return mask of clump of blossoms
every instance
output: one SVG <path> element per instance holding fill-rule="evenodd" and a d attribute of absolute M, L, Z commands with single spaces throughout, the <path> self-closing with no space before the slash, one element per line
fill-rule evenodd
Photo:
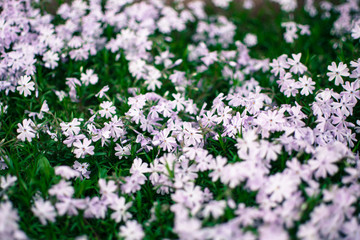
<path fill-rule="evenodd" d="M 81 239 L 119 238 L 124 239 L 275 239 L 359 239 L 360 183 L 359 137 L 360 63 L 358 45 L 360 30 L 358 0 L 350 0 L 338 5 L 323 1 L 318 5 L 312 0 L 305 1 L 306 21 L 296 18 L 301 3 L 295 0 L 273 0 L 284 12 L 281 21 L 274 21 L 280 35 L 270 54 L 266 43 L 268 36 L 261 31 L 241 25 L 244 21 L 223 12 L 237 6 L 233 0 L 213 0 L 210 7 L 203 1 L 175 1 L 171 6 L 160 0 L 145 1 L 77 0 L 60 5 L 55 14 L 47 14 L 40 1 L 11 0 L 0 3 L 0 91 L 3 97 L 0 103 L 0 239 L 64 238 Z M 330 46 L 331 54 L 317 49 L 301 47 L 322 31 L 313 22 L 334 20 L 323 40 L 324 48 Z M 257 4 L 251 0 L 245 0 L 241 11 L 249 11 Z M 210 13 L 209 7 L 220 8 L 220 12 Z M 317 50 L 322 54 L 312 55 Z"/>
<path fill-rule="evenodd" d="M 303 36 L 304 35 L 309 35 L 311 34 L 310 30 L 310 26 L 308 25 L 297 24 L 297 23 L 291 21 L 289 22 L 284 22 L 280 25 L 284 28 L 285 28 L 285 32 L 283 36 L 284 36 L 285 41 L 289 43 L 293 43 L 299 36 L 299 34 Z"/>

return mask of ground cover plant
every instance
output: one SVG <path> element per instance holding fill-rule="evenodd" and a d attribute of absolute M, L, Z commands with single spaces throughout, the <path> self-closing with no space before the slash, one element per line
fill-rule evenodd
<path fill-rule="evenodd" d="M 360 239 L 360 184 L 359 138 L 360 60 L 359 55 L 360 21 L 359 1 L 317 1 L 275 0 L 261 2 L 250 0 L 175 1 L 93 0 L 58 1 L 59 7 L 52 13 L 52 2 L 24 0 L 0 1 L 0 125 L 0 239 L 258 239 L 265 240 L 305 239 Z"/>

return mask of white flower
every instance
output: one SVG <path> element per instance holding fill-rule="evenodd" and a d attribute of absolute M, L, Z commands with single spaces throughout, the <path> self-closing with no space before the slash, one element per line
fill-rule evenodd
<path fill-rule="evenodd" d="M 31 95 L 31 91 L 34 91 L 35 89 L 34 87 L 35 83 L 31 81 L 30 82 L 31 78 L 32 77 L 24 75 L 26 76 L 21 76 L 18 82 L 17 90 L 26 97 L 29 95 Z"/>
<path fill-rule="evenodd" d="M 7 175 L 6 177 L 2 176 L 0 179 L 0 183 L 1 183 L 0 187 L 4 190 L 14 185 L 14 184 L 17 180 L 17 177 L 15 176 Z"/>
<path fill-rule="evenodd" d="M 94 96 L 96 97 L 103 98 L 103 97 L 108 90 L 110 89 L 109 86 L 105 85 L 107 86 L 105 86 Z"/>
<path fill-rule="evenodd" d="M 360 37 L 360 25 L 358 24 L 356 24 L 352 30 L 351 33 L 352 31 L 351 36 L 355 39 L 359 39 Z"/>
<path fill-rule="evenodd" d="M 45 225 L 46 225 L 47 221 L 54 222 L 55 222 L 56 213 L 55 210 L 54 206 L 49 202 L 51 201 L 45 201 L 42 199 L 40 199 L 34 202 L 34 205 L 31 209 L 35 216 L 37 216 L 42 224 Z"/>
<path fill-rule="evenodd" d="M 131 154 L 130 152 L 130 148 L 131 148 L 130 144 L 123 147 L 118 144 L 116 144 L 115 151 L 116 151 L 115 156 L 118 156 L 120 160 L 123 156 L 127 156 Z"/>
<path fill-rule="evenodd" d="M 58 97 L 60 102 L 62 102 L 65 97 L 67 96 L 67 93 L 61 90 L 62 91 L 59 91 L 55 90 L 54 92 L 57 96 Z"/>
<path fill-rule="evenodd" d="M 113 113 L 114 115 L 115 113 L 115 109 L 117 109 L 113 106 L 113 103 L 109 101 L 106 101 L 100 104 L 101 109 L 102 108 L 99 112 L 99 114 L 102 116 L 100 117 L 111 118 Z"/>
<path fill-rule="evenodd" d="M 119 235 L 125 239 L 126 240 L 139 240 L 143 239 L 144 235 L 144 233 L 142 227 L 139 223 L 134 220 L 129 220 L 131 221 L 127 221 L 125 226 L 121 226 Z"/>
<path fill-rule="evenodd" d="M 84 210 L 86 207 L 87 206 L 86 201 L 85 199 L 76 199 L 68 197 L 62 197 L 56 204 L 56 208 L 59 215 L 62 216 L 66 214 L 69 216 L 74 216 L 78 215 L 78 210 Z"/>
<path fill-rule="evenodd" d="M 293 72 L 295 74 L 299 73 L 302 74 L 306 71 L 307 71 L 307 67 L 305 65 L 300 62 L 301 56 L 302 54 L 301 53 L 297 54 L 292 54 L 292 58 L 294 59 L 288 58 L 287 62 L 292 66 L 290 70 L 290 72 Z"/>
<path fill-rule="evenodd" d="M 115 211 L 115 212 L 111 214 L 111 218 L 115 220 L 118 223 L 122 221 L 126 221 L 133 216 L 128 212 L 126 211 L 132 206 L 132 202 L 126 203 L 124 196 L 119 198 L 115 198 L 110 206 L 111 209 Z"/>
<path fill-rule="evenodd" d="M 135 77 L 137 79 L 143 78 L 145 71 L 146 62 L 140 59 L 136 59 L 138 60 L 130 61 L 129 66 L 129 71 L 133 77 Z"/>
<path fill-rule="evenodd" d="M 0 238 L 3 239 L 15 239 L 15 236 L 17 236 L 16 240 L 17 239 L 27 239 L 26 235 L 22 232 L 19 229 L 18 223 L 19 219 L 16 209 L 14 209 L 11 202 L 10 201 L 6 201 L 2 203 L 0 203 Z"/>
<path fill-rule="evenodd" d="M 86 69 L 86 73 L 81 73 L 81 77 L 80 79 L 86 87 L 87 86 L 88 86 L 90 82 L 93 85 L 97 83 L 98 81 L 98 77 L 94 72 L 94 70 L 90 69 L 88 69 L 87 71 Z"/>
<path fill-rule="evenodd" d="M 93 155 L 94 153 L 94 146 L 90 146 L 90 145 L 92 141 L 86 138 L 84 138 L 82 143 L 80 140 L 74 143 L 73 146 L 77 148 L 74 151 L 75 155 L 76 153 L 76 158 L 84 158 L 86 154 L 87 155 Z"/>
<path fill-rule="evenodd" d="M 78 135 L 80 131 L 80 127 L 79 127 L 81 123 L 82 119 L 80 119 L 74 118 L 71 122 L 67 123 L 63 122 L 64 123 L 60 123 L 61 129 L 63 133 L 65 136 L 74 135 Z"/>
<path fill-rule="evenodd" d="M 111 180 L 107 182 L 106 181 L 105 179 L 99 179 L 98 183 L 100 188 L 100 192 L 103 198 L 105 198 L 105 202 L 110 203 L 111 203 L 117 198 L 117 194 L 114 192 L 116 191 L 118 187 L 115 182 L 116 181 Z"/>
<path fill-rule="evenodd" d="M 212 201 L 205 205 L 203 212 L 204 216 L 207 218 L 211 215 L 216 219 L 217 219 L 224 214 L 224 210 L 226 206 L 226 202 L 223 200 L 219 200 L 221 201 Z"/>
<path fill-rule="evenodd" d="M 229 7 L 229 5 L 232 0 L 212 0 L 214 5 L 217 7 L 224 8 L 225 8 Z"/>
<path fill-rule="evenodd" d="M 332 62 L 331 66 L 328 66 L 328 70 L 331 71 L 327 73 L 328 78 L 329 76 L 329 81 L 333 81 L 331 80 L 335 79 L 335 85 L 343 84 L 344 82 L 342 76 L 346 76 L 346 77 L 350 75 L 349 72 L 349 68 L 348 70 L 347 65 L 340 62 L 338 66 L 337 67 L 335 62 Z"/>
<path fill-rule="evenodd" d="M 154 136 L 153 145 L 156 146 L 160 145 L 161 148 L 166 151 L 171 151 L 177 146 L 176 139 L 173 137 L 169 136 L 170 132 L 170 130 L 168 129 L 163 129 L 165 130 L 161 130 L 158 134 Z"/>
<path fill-rule="evenodd" d="M 73 169 L 68 166 L 58 166 L 56 167 L 55 168 L 55 174 L 58 175 L 59 175 L 67 180 L 71 179 L 72 178 L 80 177 L 80 172 L 77 171 Z"/>
<path fill-rule="evenodd" d="M 39 119 L 43 119 L 44 115 L 44 113 L 48 113 L 50 109 L 49 108 L 46 100 L 44 100 L 44 101 L 41 108 L 39 114 L 38 112 L 37 116 Z"/>
<path fill-rule="evenodd" d="M 66 182 L 65 180 L 61 180 L 59 183 L 51 187 L 48 192 L 49 192 L 49 195 L 54 196 L 58 197 L 56 198 L 71 197 L 74 193 L 74 188 L 72 187 L 70 182 Z"/>
<path fill-rule="evenodd" d="M 192 127 L 190 123 L 186 122 L 183 125 L 184 129 L 183 132 L 184 142 L 186 146 L 190 146 L 191 145 L 195 146 L 196 144 L 200 144 L 203 138 L 200 131 L 197 129 Z"/>
<path fill-rule="evenodd" d="M 43 57 L 43 61 L 45 62 L 45 67 L 48 68 L 53 69 L 57 67 L 58 65 L 59 57 L 57 53 L 49 50 L 49 51 L 46 52 Z"/>
<path fill-rule="evenodd" d="M 81 174 L 80 178 L 84 177 L 88 179 L 91 177 L 89 176 L 91 172 L 92 171 L 88 171 L 87 169 L 89 166 L 89 164 L 85 162 L 83 163 L 81 163 L 77 161 L 75 161 L 73 167 L 73 168 Z"/>
<path fill-rule="evenodd" d="M 155 91 L 156 88 L 161 88 L 162 82 L 160 81 L 159 80 L 161 76 L 161 72 L 155 68 L 153 67 L 149 68 L 148 69 L 148 74 L 145 78 L 145 84 L 147 85 L 147 89 L 153 91 Z"/>
<path fill-rule="evenodd" d="M 312 81 L 312 78 L 305 76 L 299 78 L 300 84 L 300 86 L 302 89 L 300 93 L 302 95 L 308 96 L 308 95 L 313 93 L 315 83 L 316 82 Z"/>
<path fill-rule="evenodd" d="M 257 37 L 255 34 L 248 33 L 248 35 L 247 33 L 244 39 L 244 43 L 249 47 L 255 46 L 258 42 Z"/>
<path fill-rule="evenodd" d="M 131 168 L 130 171 L 131 174 L 138 174 L 143 175 L 143 174 L 148 172 L 151 170 L 148 167 L 148 163 L 144 163 L 140 158 L 136 157 L 134 160 Z"/>
<path fill-rule="evenodd" d="M 18 123 L 18 127 L 17 132 L 20 134 L 16 137 L 22 141 L 25 141 L 25 139 L 30 142 L 33 140 L 31 139 L 35 137 L 35 130 L 31 127 L 35 125 L 32 120 L 28 119 L 24 119 L 22 123 L 23 124 Z"/>

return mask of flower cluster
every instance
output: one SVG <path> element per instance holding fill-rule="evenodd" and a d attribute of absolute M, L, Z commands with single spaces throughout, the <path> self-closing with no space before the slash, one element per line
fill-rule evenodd
<path fill-rule="evenodd" d="M 176 1 L 170 6 L 161 0 L 142 1 L 92 0 L 78 0 L 62 4 L 54 15 L 47 14 L 35 2 L 28 0 L 10 0 L 0 3 L 0 91 L 3 97 L 0 103 L 0 174 L 0 239 L 19 239 L 36 238 L 46 233 L 46 237 L 85 239 L 89 238 L 154 239 L 275 239 L 358 239 L 360 226 L 359 210 L 360 186 L 359 136 L 360 64 L 358 41 L 360 37 L 360 23 L 356 16 L 360 11 L 357 0 L 351 0 L 337 6 L 325 1 L 318 6 L 311 0 L 305 1 L 306 23 L 295 18 L 299 4 L 297 0 L 272 0 L 280 5 L 286 16 L 280 21 L 274 21 L 280 34 L 279 46 L 272 46 L 268 54 L 267 35 L 250 27 L 251 32 L 243 32 L 243 19 L 221 13 L 236 6 L 233 0 L 213 0 L 210 7 L 203 1 Z M 325 49 L 307 49 L 310 39 L 324 29 L 312 29 L 311 21 L 328 21 L 335 12 L 332 30 L 322 40 Z M 248 11 L 256 5 L 253 0 L 245 0 L 241 11 Z M 209 14 L 209 7 L 222 10 Z"/>

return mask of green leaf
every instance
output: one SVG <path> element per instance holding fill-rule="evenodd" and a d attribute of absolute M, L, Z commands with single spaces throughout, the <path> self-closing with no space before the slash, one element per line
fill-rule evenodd
<path fill-rule="evenodd" d="M 49 180 L 52 175 L 54 174 L 54 170 L 50 164 L 48 159 L 44 156 L 43 155 L 39 157 L 37 164 L 37 168 L 36 173 L 42 175 L 40 176 L 45 176 L 46 180 Z"/>

